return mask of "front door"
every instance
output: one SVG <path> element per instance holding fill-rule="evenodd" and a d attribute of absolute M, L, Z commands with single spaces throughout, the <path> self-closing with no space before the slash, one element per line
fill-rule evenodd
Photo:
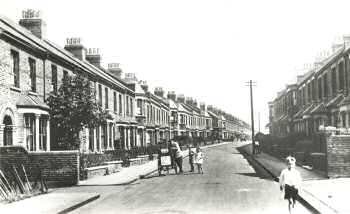
<path fill-rule="evenodd" d="M 3 135 L 3 141 L 5 146 L 9 145 L 13 145 L 13 141 L 12 132 L 13 134 L 12 127 L 12 122 L 11 117 L 7 116 L 6 115 L 3 121 L 4 126 L 5 124 Z"/>

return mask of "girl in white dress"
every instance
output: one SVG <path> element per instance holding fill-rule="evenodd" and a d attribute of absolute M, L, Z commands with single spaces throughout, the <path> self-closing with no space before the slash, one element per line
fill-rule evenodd
<path fill-rule="evenodd" d="M 203 165 L 203 154 L 200 148 L 198 146 L 197 149 L 195 156 L 195 162 L 197 166 L 198 170 L 198 174 L 199 173 L 203 174 L 202 163 Z"/>

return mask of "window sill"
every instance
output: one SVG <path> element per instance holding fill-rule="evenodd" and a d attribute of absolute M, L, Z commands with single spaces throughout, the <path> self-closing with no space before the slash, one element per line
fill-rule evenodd
<path fill-rule="evenodd" d="M 28 93 L 29 95 L 38 96 L 38 93 L 37 92 L 29 91 Z"/>
<path fill-rule="evenodd" d="M 13 86 L 9 88 L 11 89 L 10 90 L 18 92 L 21 92 L 21 89 L 17 87 Z"/>

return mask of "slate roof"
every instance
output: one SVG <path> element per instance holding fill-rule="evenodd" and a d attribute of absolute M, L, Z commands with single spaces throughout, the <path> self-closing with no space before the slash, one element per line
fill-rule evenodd
<path fill-rule="evenodd" d="M 326 105 L 327 108 L 333 108 L 337 107 L 340 102 L 344 99 L 344 96 L 341 94 L 338 95 L 329 101 Z"/>
<path fill-rule="evenodd" d="M 23 27 L 4 16 L 0 15 L 0 34 L 20 40 L 23 44 L 43 53 L 44 54 L 48 53 L 60 58 L 67 62 L 72 64 L 81 68 L 85 71 L 91 74 L 96 75 L 117 85 L 120 87 L 130 89 L 125 82 L 109 74 L 103 69 L 97 68 L 88 62 L 80 60 L 74 57 L 75 56 L 63 48 L 50 41 L 46 39 L 39 39 L 29 31 Z"/>
<path fill-rule="evenodd" d="M 310 113 L 313 114 L 325 114 L 329 112 L 329 111 L 326 107 L 324 103 L 322 103 L 318 104 L 313 110 L 312 109 Z"/>

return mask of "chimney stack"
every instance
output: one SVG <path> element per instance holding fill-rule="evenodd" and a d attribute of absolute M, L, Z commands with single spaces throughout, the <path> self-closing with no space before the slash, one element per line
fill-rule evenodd
<path fill-rule="evenodd" d="M 174 91 L 169 91 L 167 97 L 167 98 L 172 100 L 175 101 L 176 101 L 176 95 Z"/>
<path fill-rule="evenodd" d="M 333 43 L 331 49 L 332 47 L 332 53 L 334 53 L 338 50 L 343 47 L 344 43 L 344 37 L 342 38 L 339 36 L 338 35 L 335 39 L 335 41 Z M 346 36 L 345 37 L 346 39 Z"/>
<path fill-rule="evenodd" d="M 94 65 L 95 67 L 100 68 L 101 68 L 101 55 L 99 53 L 99 49 L 97 48 L 89 48 L 88 50 L 87 48 L 86 60 L 90 63 Z"/>
<path fill-rule="evenodd" d="M 45 38 L 46 34 L 46 24 L 42 18 L 42 13 L 40 10 L 36 10 L 28 9 L 23 11 L 22 12 L 22 19 L 20 19 L 19 24 L 23 27 L 30 31 L 33 34 L 40 39 L 41 39 Z"/>
<path fill-rule="evenodd" d="M 344 40 L 345 47 L 349 47 L 350 45 L 350 34 L 345 34 L 347 35 L 343 35 L 343 42 Z"/>
<path fill-rule="evenodd" d="M 125 73 L 125 79 L 124 77 L 125 82 L 129 84 L 133 84 L 137 83 L 137 79 L 135 73 Z"/>
<path fill-rule="evenodd" d="M 212 105 L 208 105 L 207 110 L 209 111 L 213 111 L 213 106 Z"/>
<path fill-rule="evenodd" d="M 193 101 L 192 97 L 188 97 L 185 99 L 185 103 L 188 105 L 192 106 L 193 105 Z"/>
<path fill-rule="evenodd" d="M 201 102 L 200 104 L 200 108 L 203 112 L 204 111 L 206 110 L 206 106 L 204 102 Z"/>
<path fill-rule="evenodd" d="M 185 96 L 183 94 L 179 94 L 181 95 L 178 95 L 177 100 L 179 103 L 185 103 Z"/>
<path fill-rule="evenodd" d="M 164 91 L 162 87 L 156 87 L 154 93 L 156 95 L 163 98 L 164 96 Z"/>
<path fill-rule="evenodd" d="M 297 75 L 297 83 L 301 81 L 303 79 L 304 75 Z"/>
<path fill-rule="evenodd" d="M 195 99 L 193 99 L 193 104 L 191 104 L 195 107 L 198 107 L 197 102 L 197 100 Z"/>
<path fill-rule="evenodd" d="M 77 58 L 83 61 L 86 59 L 86 49 L 82 44 L 81 38 L 67 38 L 66 41 L 67 42 L 64 48 L 65 49 L 71 53 Z"/>
<path fill-rule="evenodd" d="M 120 69 L 120 64 L 118 63 L 108 63 L 108 72 L 111 74 L 115 77 L 121 79 L 122 71 L 121 67 Z"/>
<path fill-rule="evenodd" d="M 140 84 L 142 89 L 146 92 L 148 92 L 148 85 L 146 81 L 139 81 L 139 85 Z"/>

